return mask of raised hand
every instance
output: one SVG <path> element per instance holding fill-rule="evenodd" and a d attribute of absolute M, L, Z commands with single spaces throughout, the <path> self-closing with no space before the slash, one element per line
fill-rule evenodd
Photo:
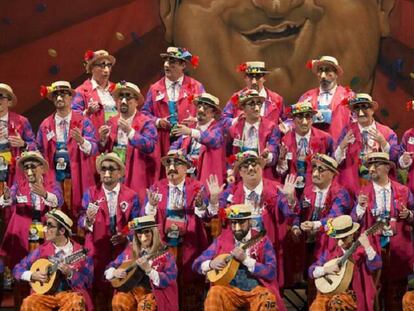
<path fill-rule="evenodd" d="M 207 186 L 209 190 L 210 196 L 210 202 L 213 206 L 214 205 L 219 203 L 219 197 L 221 193 L 222 193 L 225 186 L 225 184 L 219 185 L 218 179 L 217 175 L 210 175 L 208 179 L 207 180 Z"/>
<path fill-rule="evenodd" d="M 285 180 L 285 185 L 284 183 L 283 188 L 279 186 L 278 187 L 279 190 L 284 194 L 285 194 L 289 201 L 295 200 L 295 187 L 298 177 L 295 176 L 297 175 L 289 174 L 288 174 Z"/>
<path fill-rule="evenodd" d="M 156 190 L 148 189 L 146 190 L 147 194 L 148 201 L 150 205 L 154 207 L 158 206 L 159 201 L 160 203 L 160 198 L 159 189 L 157 188 Z"/>
<path fill-rule="evenodd" d="M 158 127 L 164 129 L 169 129 L 171 126 L 170 122 L 168 121 L 168 117 L 164 117 L 166 118 L 160 118 L 157 123 Z"/>
<path fill-rule="evenodd" d="M 185 125 L 183 124 L 179 124 L 171 131 L 172 135 L 179 137 L 179 136 L 186 135 L 188 136 L 191 135 L 191 129 Z"/>
<path fill-rule="evenodd" d="M 80 145 L 82 145 L 84 142 L 84 138 L 82 137 L 82 133 L 80 128 L 75 128 L 71 130 L 70 134 L 73 139 Z"/>
<path fill-rule="evenodd" d="M 145 257 L 141 257 L 136 260 L 137 265 L 144 271 L 147 273 L 149 273 L 150 272 L 152 268 L 148 261 Z"/>
<path fill-rule="evenodd" d="M 18 148 L 24 147 L 25 143 L 21 136 L 16 133 L 16 135 L 15 136 L 9 135 L 9 137 L 8 137 L 11 147 Z"/>
<path fill-rule="evenodd" d="M 129 125 L 127 121 L 121 118 L 119 118 L 118 125 L 119 128 L 121 128 L 121 130 L 127 134 L 129 134 L 132 129 L 130 125 Z"/>
<path fill-rule="evenodd" d="M 236 248 L 231 251 L 231 255 L 237 260 L 240 262 L 242 262 L 246 259 L 246 255 L 244 251 L 240 248 Z"/>
<path fill-rule="evenodd" d="M 48 197 L 47 196 L 47 192 L 44 187 L 42 183 L 39 183 L 37 182 L 33 184 L 32 185 L 31 191 L 36 194 L 44 198 Z"/>
<path fill-rule="evenodd" d="M 353 143 L 355 141 L 355 137 L 352 130 L 349 130 L 346 134 L 342 141 L 341 142 L 339 146 L 341 150 L 345 150 L 348 144 Z"/>
<path fill-rule="evenodd" d="M 102 143 L 106 142 L 110 132 L 110 127 L 107 125 L 102 125 L 98 130 L 99 137 L 99 141 Z"/>

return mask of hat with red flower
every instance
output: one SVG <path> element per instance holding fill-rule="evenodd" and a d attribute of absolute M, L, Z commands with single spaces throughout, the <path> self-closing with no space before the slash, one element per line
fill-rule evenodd
<path fill-rule="evenodd" d="M 237 71 L 242 72 L 246 74 L 265 74 L 269 73 L 265 66 L 265 62 L 261 61 L 251 61 L 240 64 L 239 67 L 238 65 Z"/>
<path fill-rule="evenodd" d="M 116 62 L 116 58 L 108 53 L 106 50 L 96 50 L 98 51 L 87 50 L 84 55 L 84 62 L 87 74 L 88 73 L 92 72 L 91 71 L 92 66 L 99 61 L 105 59 L 109 61 L 113 66 Z"/>
<path fill-rule="evenodd" d="M 191 54 L 186 48 L 178 47 L 168 47 L 166 53 L 161 53 L 160 56 L 164 59 L 169 58 L 173 58 L 185 61 L 191 63 L 194 68 L 198 67 L 199 63 L 199 57 Z"/>
<path fill-rule="evenodd" d="M 57 82 L 53 82 L 50 86 L 45 86 L 43 84 L 40 88 L 40 93 L 41 97 L 47 98 L 51 100 L 52 100 L 52 97 L 53 93 L 60 91 L 66 91 L 70 92 L 71 96 L 75 96 L 75 90 L 72 89 L 70 82 L 66 81 L 55 81 Z"/>
<path fill-rule="evenodd" d="M 338 60 L 334 57 L 330 56 L 323 56 L 319 59 L 316 59 L 308 61 L 306 67 L 316 74 L 317 74 L 320 66 L 332 66 L 336 71 L 339 76 L 343 74 L 343 70 L 339 64 Z"/>

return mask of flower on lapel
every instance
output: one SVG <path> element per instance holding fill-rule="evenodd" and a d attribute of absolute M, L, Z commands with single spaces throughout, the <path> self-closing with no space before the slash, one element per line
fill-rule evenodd
<path fill-rule="evenodd" d="M 120 203 L 121 211 L 124 212 L 128 209 L 129 204 L 127 203 L 129 202 L 123 201 Z"/>

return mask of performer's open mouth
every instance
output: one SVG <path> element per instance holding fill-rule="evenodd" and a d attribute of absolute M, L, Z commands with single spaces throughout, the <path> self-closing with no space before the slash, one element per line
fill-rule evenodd
<path fill-rule="evenodd" d="M 256 42 L 275 40 L 283 40 L 297 37 L 305 24 L 305 20 L 301 22 L 284 22 L 276 26 L 266 25 L 261 25 L 250 31 L 242 32 L 242 34 L 251 41 Z"/>

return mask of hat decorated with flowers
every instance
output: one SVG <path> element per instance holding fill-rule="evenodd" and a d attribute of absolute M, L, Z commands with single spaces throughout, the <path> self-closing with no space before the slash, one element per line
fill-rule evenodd
<path fill-rule="evenodd" d="M 375 110 L 379 109 L 378 108 L 378 104 L 375 100 L 374 102 L 372 98 L 369 94 L 363 93 L 358 93 L 354 96 L 348 99 L 348 104 L 350 109 L 353 110 L 359 105 L 362 104 L 368 104 Z"/>
<path fill-rule="evenodd" d="M 252 209 L 250 205 L 246 204 L 237 204 L 231 206 L 227 208 L 225 208 L 226 216 L 227 219 L 248 219 L 252 217 Z"/>
<path fill-rule="evenodd" d="M 53 93 L 62 91 L 66 91 L 72 96 L 76 95 L 75 94 L 75 90 L 72 89 L 70 82 L 66 81 L 57 81 L 53 83 L 49 86 L 40 85 L 40 93 L 41 97 L 47 98 L 52 101 L 52 97 Z"/>
<path fill-rule="evenodd" d="M 105 59 L 107 59 L 113 66 L 116 62 L 116 58 L 108 53 L 106 50 L 96 50 L 98 51 L 87 50 L 84 55 L 84 62 L 85 68 L 87 73 L 90 73 L 93 65 L 99 61 Z"/>
<path fill-rule="evenodd" d="M 231 99 L 232 103 L 238 105 L 240 106 L 238 107 L 243 107 L 245 103 L 249 102 L 251 100 L 255 99 L 259 99 L 262 103 L 265 101 L 265 97 L 261 96 L 257 90 L 253 89 L 247 89 L 235 94 Z"/>
<path fill-rule="evenodd" d="M 236 160 L 235 158 L 234 172 L 238 171 L 242 165 L 248 161 L 252 161 L 252 160 L 259 164 L 261 167 L 265 167 L 266 162 L 264 158 L 259 156 L 256 151 L 251 150 L 247 150 L 247 151 L 237 153 L 235 156 Z"/>
<path fill-rule="evenodd" d="M 238 65 L 237 71 L 242 72 L 246 74 L 264 74 L 269 73 L 265 66 L 265 62 L 261 61 L 251 61 L 240 64 L 239 67 Z"/>
<path fill-rule="evenodd" d="M 128 228 L 135 231 L 147 228 L 157 227 L 157 224 L 154 216 L 152 215 L 145 215 L 147 216 L 137 217 L 128 222 Z"/>
<path fill-rule="evenodd" d="M 347 215 L 342 215 L 337 217 L 329 219 L 327 222 L 327 229 L 326 233 L 331 237 L 336 239 L 340 239 L 350 235 L 357 231 L 358 230 L 360 226 L 358 223 L 354 223 L 352 220 L 351 216 Z"/>
<path fill-rule="evenodd" d="M 323 56 L 319 59 L 315 59 L 307 61 L 306 67 L 311 70 L 312 70 L 313 73 L 317 74 L 318 71 L 320 66 L 330 66 L 334 67 L 338 75 L 342 75 L 343 74 L 343 70 L 339 64 L 338 60 L 334 57 L 330 56 Z"/>
<path fill-rule="evenodd" d="M 127 91 L 132 93 L 136 98 L 140 100 L 144 100 L 144 98 L 140 91 L 139 87 L 133 83 L 124 81 L 124 80 L 112 85 L 111 86 L 110 90 L 113 97 L 115 98 L 119 97 L 119 94 L 123 91 Z"/>
<path fill-rule="evenodd" d="M 313 107 L 312 103 L 311 103 L 308 101 L 302 101 L 304 102 L 299 102 L 291 106 L 291 110 L 290 114 L 293 116 L 306 113 L 316 114 L 317 112 Z"/>
<path fill-rule="evenodd" d="M 170 46 L 172 47 L 168 47 L 166 53 L 161 53 L 160 55 L 163 59 L 168 58 L 174 58 L 182 60 L 191 63 L 194 68 L 198 67 L 199 63 L 199 57 L 191 54 L 186 48 L 178 47 L 174 47 Z"/>
<path fill-rule="evenodd" d="M 178 150 L 172 150 L 168 151 L 167 155 L 161 158 L 161 162 L 165 167 L 169 166 L 173 161 L 174 163 L 179 162 L 188 166 L 189 167 L 193 166 L 192 165 L 192 162 L 190 161 L 188 157 L 181 149 L 176 149 Z"/>

